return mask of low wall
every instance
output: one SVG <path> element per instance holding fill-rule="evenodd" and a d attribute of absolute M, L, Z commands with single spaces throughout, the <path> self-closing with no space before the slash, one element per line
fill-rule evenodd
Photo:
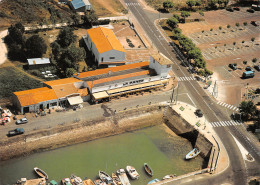
<path fill-rule="evenodd" d="M 166 110 L 165 108 L 164 116 L 164 120 L 166 125 L 173 131 L 178 135 L 185 138 L 189 140 L 193 146 L 198 148 L 201 150 L 201 154 L 203 157 L 207 157 L 210 156 L 211 149 L 212 147 L 212 143 L 206 138 L 202 135 L 191 125 L 185 120 L 175 111 L 171 108 L 169 106 Z"/>
<path fill-rule="evenodd" d="M 15 157 L 27 155 L 35 152 L 52 149 L 73 144 L 92 140 L 122 133 L 135 130 L 142 128 L 151 126 L 163 123 L 163 111 L 161 107 L 155 106 L 151 106 L 147 107 L 144 107 L 115 114 L 110 117 L 105 117 L 98 119 L 67 124 L 62 125 L 49 129 L 38 131 L 32 133 L 5 139 L 0 142 L 0 159 L 1 161 L 10 159 Z"/>

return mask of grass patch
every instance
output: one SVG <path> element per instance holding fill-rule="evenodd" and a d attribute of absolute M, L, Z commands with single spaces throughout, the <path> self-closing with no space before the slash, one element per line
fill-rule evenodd
<path fill-rule="evenodd" d="M 25 74 L 22 73 L 16 69 L 12 67 L 7 67 L 3 68 L 0 68 L 0 90 L 1 88 L 0 95 L 0 99 L 4 98 L 8 98 L 11 97 L 12 93 L 12 92 L 25 90 L 42 87 L 42 84 L 38 81 L 29 77 Z"/>
<path fill-rule="evenodd" d="M 182 111 L 184 111 L 185 108 L 181 106 L 179 109 Z"/>

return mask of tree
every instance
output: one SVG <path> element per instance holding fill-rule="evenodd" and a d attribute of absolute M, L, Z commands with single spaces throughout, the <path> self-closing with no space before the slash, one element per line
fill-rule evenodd
<path fill-rule="evenodd" d="M 253 36 L 251 39 L 252 45 L 252 47 L 255 40 L 255 38 Z"/>
<path fill-rule="evenodd" d="M 185 23 L 185 19 L 190 16 L 190 12 L 185 11 L 181 11 L 181 17 L 183 17 Z"/>
<path fill-rule="evenodd" d="M 86 56 L 85 50 L 82 48 L 78 48 L 74 46 L 69 47 L 67 50 L 65 50 L 63 54 L 64 54 L 66 58 L 70 59 L 73 62 L 71 63 L 76 63 L 80 61 L 84 60 L 84 59 Z"/>
<path fill-rule="evenodd" d="M 70 77 L 77 72 L 74 68 L 67 68 L 65 71 L 65 73 L 66 77 Z"/>
<path fill-rule="evenodd" d="M 89 11 L 85 11 L 84 15 L 82 19 L 83 19 L 83 23 L 87 28 L 92 27 L 93 24 L 98 21 L 98 17 L 97 16 L 93 10 Z"/>
<path fill-rule="evenodd" d="M 68 27 L 63 28 L 62 31 L 61 29 L 57 38 L 57 42 L 59 43 L 61 47 L 65 48 L 67 47 L 76 41 L 77 36 L 75 35 L 74 34 L 72 28 Z"/>
<path fill-rule="evenodd" d="M 173 17 L 177 19 L 179 22 L 180 20 L 180 16 L 177 14 L 173 14 Z"/>
<path fill-rule="evenodd" d="M 174 28 L 173 31 L 175 34 L 179 34 L 183 32 L 182 31 L 180 28 Z"/>
<path fill-rule="evenodd" d="M 201 0 L 196 0 L 196 2 L 195 6 L 201 6 L 202 2 Z M 204 16 L 204 13 L 202 11 L 203 15 L 201 16 Z M 200 11 L 199 13 L 201 14 Z"/>
<path fill-rule="evenodd" d="M 236 42 L 233 42 L 233 46 L 234 46 L 233 50 L 235 50 L 235 48 Z"/>
<path fill-rule="evenodd" d="M 257 62 L 257 58 L 253 58 L 252 61 L 254 63 L 256 63 Z"/>
<path fill-rule="evenodd" d="M 227 28 L 229 29 L 231 27 L 228 23 Z"/>
<path fill-rule="evenodd" d="M 247 61 L 244 60 L 243 63 L 245 66 L 247 63 Z"/>
<path fill-rule="evenodd" d="M 219 30 L 222 30 L 222 26 L 219 26 Z"/>
<path fill-rule="evenodd" d="M 187 0 L 186 3 L 190 8 L 191 10 L 192 8 L 192 7 L 196 5 L 196 1 L 194 0 Z"/>
<path fill-rule="evenodd" d="M 242 43 L 242 47 L 244 45 L 245 41 L 243 39 L 241 43 Z"/>
<path fill-rule="evenodd" d="M 179 22 L 176 18 L 172 17 L 170 18 L 165 22 L 172 28 L 172 29 L 177 27 L 177 26 Z"/>
<path fill-rule="evenodd" d="M 71 18 L 72 18 L 74 26 L 75 25 L 79 25 L 81 21 L 81 17 L 77 14 L 73 14 Z"/>
<path fill-rule="evenodd" d="M 247 22 L 243 22 L 243 25 L 246 26 L 249 24 Z"/>
<path fill-rule="evenodd" d="M 242 116 L 244 118 L 247 120 L 248 119 L 255 115 L 257 110 L 256 107 L 252 101 L 242 101 L 240 105 L 239 104 L 239 109 Z"/>
<path fill-rule="evenodd" d="M 56 41 L 51 44 L 52 50 L 52 54 L 53 54 L 55 59 L 59 59 L 59 58 L 61 54 L 61 47 Z"/>
<path fill-rule="evenodd" d="M 240 25 L 241 24 L 237 23 L 235 25 L 237 28 L 238 29 Z"/>
<path fill-rule="evenodd" d="M 24 46 L 26 38 L 25 40 L 25 38 L 23 34 L 24 34 L 25 30 L 24 26 L 20 23 L 16 23 L 18 24 L 12 25 L 8 28 L 8 37 L 10 37 L 6 39 L 10 40 L 13 43 L 19 44 L 23 46 Z"/>
<path fill-rule="evenodd" d="M 201 16 L 204 16 L 204 12 L 200 10 L 199 13 Z"/>
<path fill-rule="evenodd" d="M 167 0 L 163 2 L 163 5 L 164 9 L 168 11 L 170 9 L 174 7 L 174 5 L 172 1 L 171 0 Z"/>
<path fill-rule="evenodd" d="M 45 54 L 47 50 L 47 46 L 43 38 L 38 35 L 34 35 L 30 37 L 29 37 L 26 42 L 26 44 L 25 42 L 27 56 L 31 58 L 40 58 Z"/>
<path fill-rule="evenodd" d="M 188 58 L 190 59 L 194 59 L 199 58 L 202 56 L 200 49 L 196 47 L 197 48 L 192 49 L 194 50 L 189 50 L 187 54 L 188 54 Z"/>
<path fill-rule="evenodd" d="M 217 5 L 217 0 L 209 0 L 208 3 L 208 7 L 211 9 L 216 9 L 217 7 L 216 3 Z"/>

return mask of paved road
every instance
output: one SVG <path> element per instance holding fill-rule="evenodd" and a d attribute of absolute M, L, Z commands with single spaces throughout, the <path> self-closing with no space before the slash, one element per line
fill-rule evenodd
<path fill-rule="evenodd" d="M 228 169 L 223 173 L 205 179 L 201 179 L 196 182 L 197 184 L 219 184 L 223 182 L 230 181 L 237 185 L 241 184 L 242 185 L 246 184 L 248 176 L 258 174 L 259 176 L 260 172 L 257 167 L 260 161 L 259 150 L 255 144 L 247 140 L 247 133 L 243 130 L 239 131 L 233 126 L 230 127 L 219 127 L 214 129 L 223 142 L 226 149 L 228 153 L 230 160 L 230 165 Z M 161 34 L 154 24 L 154 16 L 148 15 L 142 7 L 138 5 L 136 0 L 124 0 L 128 5 L 129 10 L 130 10 L 139 22 L 142 27 L 145 31 L 148 36 L 157 49 L 166 56 L 174 62 L 173 71 L 177 77 L 192 77 L 187 70 L 176 57 L 168 43 Z M 204 114 L 210 122 L 216 122 L 230 120 L 230 117 L 226 114 L 226 110 L 224 108 L 220 108 L 204 91 L 197 82 L 193 81 L 184 81 L 181 82 L 196 106 L 203 110 Z M 230 133 L 232 133 L 250 153 L 255 159 L 254 165 L 247 165 L 243 159 L 239 150 L 232 137 Z M 195 182 L 193 181 L 191 182 L 187 182 L 187 184 L 194 184 Z M 171 184 L 177 184 L 181 182 L 176 182 Z M 255 170 L 255 172 L 251 171 Z"/>

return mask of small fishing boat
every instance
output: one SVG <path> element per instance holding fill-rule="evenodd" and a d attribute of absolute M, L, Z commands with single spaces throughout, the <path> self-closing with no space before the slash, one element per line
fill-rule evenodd
<path fill-rule="evenodd" d="M 107 183 L 108 184 L 115 184 L 113 181 L 113 180 L 108 174 L 103 171 L 99 171 L 99 177 L 102 181 Z"/>
<path fill-rule="evenodd" d="M 65 178 L 61 180 L 62 185 L 72 185 L 71 182 L 69 178 Z"/>
<path fill-rule="evenodd" d="M 91 179 L 87 179 L 83 181 L 83 185 L 95 185 L 93 181 Z"/>
<path fill-rule="evenodd" d="M 34 170 L 37 175 L 42 178 L 46 178 L 44 179 L 48 180 L 48 176 L 46 172 L 45 172 L 41 169 L 37 167 L 35 167 Z"/>
<path fill-rule="evenodd" d="M 122 185 L 122 183 L 119 177 L 114 173 L 112 173 L 112 177 L 113 181 L 117 184 L 115 185 Z"/>
<path fill-rule="evenodd" d="M 169 174 L 171 175 L 167 175 L 163 177 L 163 180 L 171 179 L 177 176 L 175 175 L 177 174 Z"/>
<path fill-rule="evenodd" d="M 154 179 L 150 181 L 149 180 L 148 184 L 153 184 L 157 182 L 161 182 L 160 181 L 159 179 Z"/>
<path fill-rule="evenodd" d="M 107 185 L 107 183 L 102 181 L 101 179 L 96 179 L 94 182 L 95 185 Z"/>
<path fill-rule="evenodd" d="M 195 148 L 193 150 L 189 152 L 186 156 L 186 159 L 190 159 L 194 158 L 199 155 L 200 151 L 199 149 Z"/>
<path fill-rule="evenodd" d="M 148 175 L 153 176 L 153 171 L 150 166 L 146 163 L 144 163 L 144 167 L 145 171 Z"/>
<path fill-rule="evenodd" d="M 138 179 L 140 177 L 138 173 L 134 167 L 132 166 L 126 166 L 126 170 L 131 178 L 134 180 L 134 179 Z"/>
<path fill-rule="evenodd" d="M 130 185 L 129 179 L 128 178 L 124 169 L 120 168 L 122 169 L 117 170 L 116 174 L 117 174 L 122 183 L 122 185 Z"/>
<path fill-rule="evenodd" d="M 71 184 L 74 185 L 83 185 L 83 182 L 81 178 L 73 174 L 72 174 L 70 178 Z"/>

